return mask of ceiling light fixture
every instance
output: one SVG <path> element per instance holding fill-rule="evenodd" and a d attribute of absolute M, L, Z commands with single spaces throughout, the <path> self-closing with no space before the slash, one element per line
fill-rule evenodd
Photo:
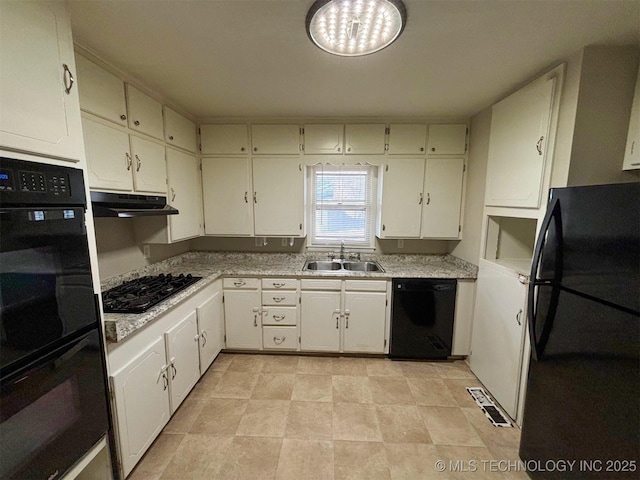
<path fill-rule="evenodd" d="M 320 48 L 329 53 L 342 56 L 359 56 L 366 55 L 379 51 L 393 43 L 399 36 L 403 30 L 406 23 L 406 8 L 401 0 L 317 0 L 309 9 L 306 19 L 306 28 L 309 38 Z"/>

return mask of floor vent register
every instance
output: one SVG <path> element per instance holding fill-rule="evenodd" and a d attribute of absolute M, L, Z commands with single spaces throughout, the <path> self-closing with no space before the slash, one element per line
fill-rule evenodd
<path fill-rule="evenodd" d="M 486 393 L 482 387 L 467 387 L 466 389 L 484 413 L 494 426 L 503 427 L 512 427 L 512 425 L 502 412 L 499 410 Z"/>

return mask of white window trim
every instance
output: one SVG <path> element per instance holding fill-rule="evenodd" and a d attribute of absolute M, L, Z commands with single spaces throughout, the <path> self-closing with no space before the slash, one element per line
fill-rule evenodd
<path fill-rule="evenodd" d="M 351 252 L 371 252 L 375 251 L 376 244 L 375 229 L 376 225 L 378 204 L 377 200 L 378 178 L 378 166 L 368 164 L 363 166 L 370 167 L 371 183 L 371 189 L 369 229 L 369 245 L 345 243 L 345 245 Z M 307 166 L 306 170 L 307 189 L 306 193 L 307 197 L 305 212 L 308 228 L 311 229 L 313 224 L 312 219 L 314 212 L 313 192 L 314 170 L 317 165 Z M 306 247 L 307 251 L 330 252 L 340 248 L 342 242 L 338 241 L 330 243 L 311 243 L 314 236 L 313 232 L 309 231 L 307 237 L 307 242 Z M 326 165 L 330 167 L 339 167 L 339 165 L 327 164 Z M 345 170 L 354 165 L 344 165 Z"/>

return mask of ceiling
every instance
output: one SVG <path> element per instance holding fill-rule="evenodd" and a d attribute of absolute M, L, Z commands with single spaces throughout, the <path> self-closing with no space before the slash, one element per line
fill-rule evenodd
<path fill-rule="evenodd" d="M 404 0 L 408 14 L 407 26 L 399 39 L 387 49 L 369 56 L 353 58 L 333 56 L 314 46 L 307 37 L 304 18 L 314 0 L 176 0 L 154 1 L 73 0 L 69 2 L 75 40 L 197 117 L 403 117 L 470 116 L 500 99 L 530 79 L 590 44 L 638 44 L 640 40 L 640 0 L 442 0 Z"/>

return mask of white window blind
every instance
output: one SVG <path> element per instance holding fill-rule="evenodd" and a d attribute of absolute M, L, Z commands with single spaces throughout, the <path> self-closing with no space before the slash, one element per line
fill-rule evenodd
<path fill-rule="evenodd" d="M 340 166 L 318 165 L 311 168 L 311 200 L 310 205 L 311 245 L 322 246 L 339 245 L 343 240 L 346 245 L 366 247 L 372 247 L 373 198 L 373 188 L 375 173 L 374 167 L 364 166 Z"/>

